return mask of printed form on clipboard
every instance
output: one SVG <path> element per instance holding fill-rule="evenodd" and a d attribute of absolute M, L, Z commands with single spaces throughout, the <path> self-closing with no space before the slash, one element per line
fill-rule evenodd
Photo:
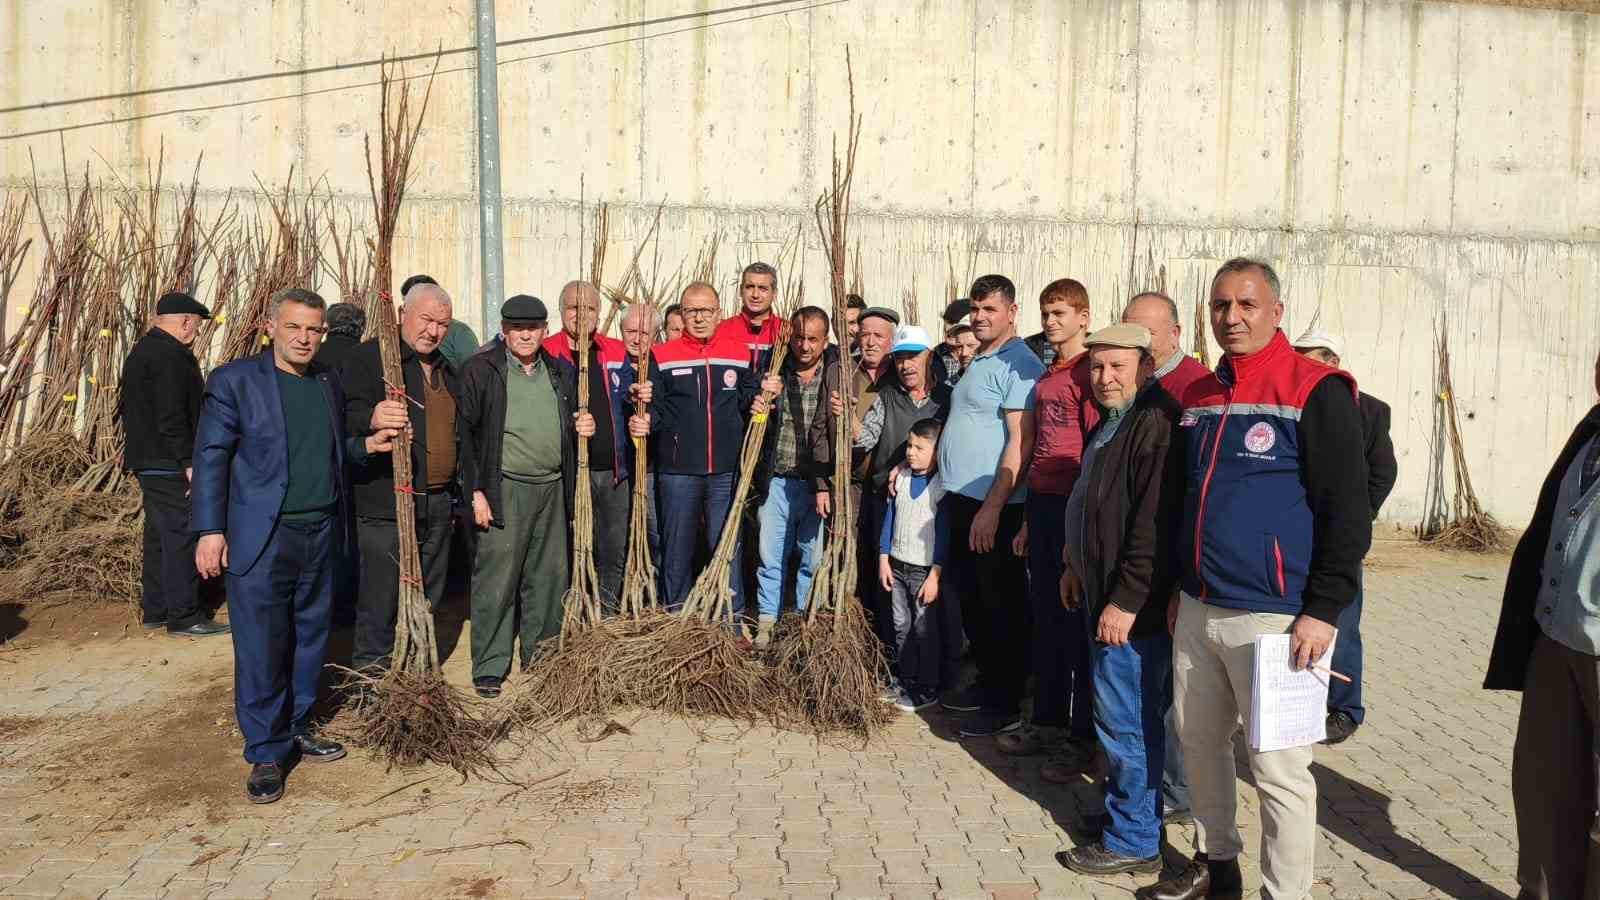
<path fill-rule="evenodd" d="M 1314 744 L 1326 738 L 1326 722 L 1328 685 L 1326 673 L 1309 668 L 1297 671 L 1293 667 L 1291 651 L 1291 635 L 1285 634 L 1258 635 L 1255 640 L 1252 688 L 1252 710 L 1249 735 L 1249 746 L 1260 753 Z M 1332 643 L 1322 660 L 1332 659 Z"/>

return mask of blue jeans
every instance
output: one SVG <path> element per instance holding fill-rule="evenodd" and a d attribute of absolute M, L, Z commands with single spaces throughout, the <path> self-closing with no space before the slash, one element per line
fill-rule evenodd
<path fill-rule="evenodd" d="M 694 568 L 695 557 L 703 534 L 713 549 L 721 536 L 730 507 L 735 486 L 735 473 L 722 473 L 704 476 L 658 472 L 656 476 L 662 543 L 662 577 L 665 593 L 663 600 L 670 611 L 677 611 L 688 597 L 698 574 Z M 730 574 L 733 597 L 730 610 L 735 617 L 742 615 L 744 606 L 742 575 L 737 564 L 739 555 L 737 543 L 733 555 L 735 562 Z"/>
<path fill-rule="evenodd" d="M 1337 637 L 1329 667 L 1352 679 L 1348 684 L 1338 679 L 1330 679 L 1327 706 L 1328 712 L 1343 711 L 1359 724 L 1365 720 L 1361 684 L 1363 653 L 1360 623 L 1365 586 L 1358 582 L 1358 590 L 1353 602 L 1341 612 L 1336 623 Z"/>
<path fill-rule="evenodd" d="M 1073 739 L 1086 740 L 1092 736 L 1091 712 L 1090 635 L 1083 607 L 1068 611 L 1061 605 L 1059 582 L 1063 571 L 1062 552 L 1065 542 L 1065 514 L 1067 497 L 1030 491 L 1025 502 L 1029 542 L 1027 563 L 1033 612 L 1032 653 L 1034 679 L 1033 726 L 1065 728 Z"/>
<path fill-rule="evenodd" d="M 330 548 L 339 540 L 337 516 L 313 523 L 280 521 L 259 558 L 245 575 L 226 575 L 227 597 L 235 660 L 235 711 L 244 741 L 244 758 L 251 763 L 287 763 L 293 751 L 292 737 L 305 732 L 318 691 L 325 658 L 332 608 L 333 572 Z"/>
<path fill-rule="evenodd" d="M 1108 772 L 1105 789 L 1106 824 L 1103 834 L 1104 846 L 1113 853 L 1142 858 L 1159 856 L 1162 827 L 1161 775 L 1166 757 L 1166 712 L 1171 703 L 1173 646 L 1171 637 L 1163 631 L 1116 648 L 1095 642 L 1093 651 L 1094 720 L 1097 736 L 1107 758 Z"/>
<path fill-rule="evenodd" d="M 815 507 L 815 490 L 807 479 L 775 476 L 770 481 L 766 497 L 759 509 L 759 543 L 760 563 L 757 573 L 758 609 L 760 616 L 776 617 L 780 611 L 787 560 L 798 549 L 799 555 L 795 588 L 796 607 L 803 611 L 806 607 L 813 574 L 821 522 Z"/>

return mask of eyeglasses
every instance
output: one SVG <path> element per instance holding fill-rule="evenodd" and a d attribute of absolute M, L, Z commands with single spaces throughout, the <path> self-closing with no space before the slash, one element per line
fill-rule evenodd
<path fill-rule="evenodd" d="M 684 307 L 680 307 L 681 314 L 686 318 L 700 318 L 711 317 L 717 313 L 717 308 L 713 307 L 696 308 Z"/>

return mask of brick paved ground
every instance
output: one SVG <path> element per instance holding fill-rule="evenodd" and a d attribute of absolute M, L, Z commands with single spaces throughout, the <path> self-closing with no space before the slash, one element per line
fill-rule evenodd
<path fill-rule="evenodd" d="M 83 643 L 63 641 L 34 621 L 0 658 L 0 894 L 70 897 L 671 897 L 1129 897 L 1134 880 L 1087 881 L 1060 869 L 1052 854 L 1070 841 L 1063 828 L 1098 802 L 1092 786 L 1054 787 L 1037 779 L 1037 762 L 1000 757 L 986 740 L 955 741 L 941 716 L 903 718 L 882 742 L 862 751 L 829 747 L 795 735 L 625 717 L 632 730 L 589 745 L 567 738 L 528 752 L 514 771 L 519 779 L 549 779 L 524 792 L 433 771 L 387 773 L 362 758 L 294 772 L 287 798 L 272 807 L 253 807 L 243 800 L 237 739 L 232 730 L 230 649 L 225 642 L 193 642 L 107 629 Z M 1370 563 L 1367 582 L 1368 724 L 1348 745 L 1316 753 L 1322 803 L 1317 896 L 1334 898 L 1501 897 L 1513 893 L 1514 830 L 1508 778 L 1516 698 L 1479 691 L 1505 560 L 1450 557 L 1389 544 Z M 1260 837 L 1253 790 L 1240 782 L 1249 845 Z M 1193 832 L 1169 828 L 1172 857 L 1189 848 Z M 462 678 L 464 644 L 448 669 Z"/>

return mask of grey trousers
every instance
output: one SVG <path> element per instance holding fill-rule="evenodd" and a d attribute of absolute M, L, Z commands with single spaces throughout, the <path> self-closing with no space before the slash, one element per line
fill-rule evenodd
<path fill-rule="evenodd" d="M 520 660 L 526 668 L 539 641 L 559 635 L 564 611 L 563 598 L 569 586 L 568 527 L 561 479 L 544 484 L 528 484 L 505 478 L 501 490 L 501 509 L 494 512 L 501 523 L 479 533 L 472 580 L 471 631 L 473 677 L 505 677 L 510 671 L 512 648 L 520 636 Z M 513 629 L 520 614 L 520 627 Z"/>
<path fill-rule="evenodd" d="M 1600 899 L 1600 823 L 1596 819 L 1600 737 L 1600 658 L 1581 653 L 1541 635 L 1536 643 L 1527 672 L 1512 763 L 1512 787 L 1518 837 L 1518 880 L 1525 896 L 1541 900 Z"/>

